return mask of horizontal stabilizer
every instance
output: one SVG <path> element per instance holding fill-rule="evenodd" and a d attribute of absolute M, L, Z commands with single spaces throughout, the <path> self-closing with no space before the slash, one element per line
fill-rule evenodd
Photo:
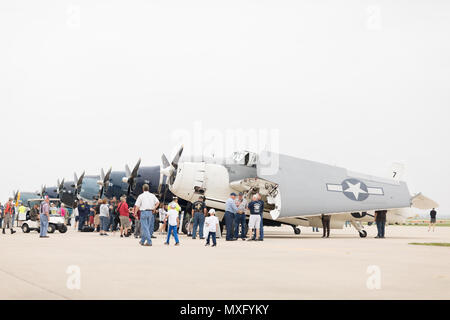
<path fill-rule="evenodd" d="M 429 209 L 438 208 L 439 206 L 439 204 L 427 197 L 420 193 L 416 195 L 411 199 L 412 206 L 419 209 L 425 210 Z"/>

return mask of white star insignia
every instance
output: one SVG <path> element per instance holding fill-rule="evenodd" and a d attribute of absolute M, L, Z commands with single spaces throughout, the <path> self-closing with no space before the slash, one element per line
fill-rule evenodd
<path fill-rule="evenodd" d="M 354 185 L 351 183 L 347 181 L 346 182 L 348 186 L 349 187 L 345 190 L 343 191 L 346 193 L 353 193 L 353 196 L 354 194 L 356 200 L 358 200 L 360 194 L 367 194 L 367 192 L 361 189 L 361 184 L 360 182 Z"/>

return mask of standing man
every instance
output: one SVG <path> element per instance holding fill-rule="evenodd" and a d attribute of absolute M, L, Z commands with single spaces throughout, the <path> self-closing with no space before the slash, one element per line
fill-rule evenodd
<path fill-rule="evenodd" d="M 433 233 L 435 229 L 436 219 L 437 212 L 436 212 L 435 208 L 433 208 L 430 213 L 430 222 L 428 232 L 429 232 L 432 227 L 433 231 Z"/>
<path fill-rule="evenodd" d="M 13 200 L 14 199 L 10 198 L 4 210 L 3 225 L 3 229 L 2 233 L 5 234 L 5 229 L 8 228 L 11 230 L 11 234 L 13 234 L 16 232 L 13 230 L 12 219 L 14 210 L 13 205 Z"/>
<path fill-rule="evenodd" d="M 151 232 L 150 228 L 154 229 L 154 217 L 153 212 L 157 209 L 159 205 L 159 201 L 154 194 L 149 192 L 150 189 L 148 184 L 143 184 L 143 192 L 137 199 L 135 206 L 135 211 L 141 210 L 141 239 L 139 244 L 143 246 L 152 246 L 152 242 L 151 237 L 152 237 L 153 229 Z"/>
<path fill-rule="evenodd" d="M 238 208 L 237 212 L 235 216 L 235 236 L 234 234 L 235 239 L 239 239 L 239 227 L 241 224 L 241 237 L 244 242 L 246 239 L 246 215 L 245 213 L 247 209 L 247 200 L 242 196 L 244 196 L 242 192 L 240 192 L 238 198 L 237 205 L 238 203 Z"/>
<path fill-rule="evenodd" d="M 236 195 L 234 192 L 230 194 L 230 198 L 226 200 L 225 209 L 225 215 L 224 215 L 226 226 L 227 231 L 226 232 L 226 241 L 234 241 L 233 234 L 233 222 L 238 209 L 235 202 L 236 200 Z"/>
<path fill-rule="evenodd" d="M 375 212 L 375 221 L 377 225 L 378 234 L 377 235 L 375 238 L 385 238 L 385 230 L 386 218 L 387 210 L 381 210 Z"/>
<path fill-rule="evenodd" d="M 205 198 L 204 196 L 200 196 L 198 201 L 195 202 L 192 206 L 193 226 L 192 239 L 196 239 L 197 229 L 198 226 L 199 228 L 199 233 L 200 239 L 204 239 L 203 231 L 206 212 Z"/>
<path fill-rule="evenodd" d="M 250 211 L 249 229 L 251 230 L 255 229 L 255 232 L 251 240 L 255 241 L 258 239 L 256 239 L 261 223 L 261 216 L 264 210 L 264 204 L 261 200 L 257 200 L 259 199 L 258 195 L 253 195 L 252 199 L 253 201 L 249 203 L 248 207 Z M 259 237 L 258 241 L 262 241 L 264 240 Z"/>
<path fill-rule="evenodd" d="M 80 199 L 79 202 L 78 208 L 79 222 L 78 227 L 78 231 L 81 232 L 86 223 L 87 220 L 90 212 L 90 210 L 89 206 L 85 203 L 83 199 Z"/>
<path fill-rule="evenodd" d="M 0 228 L 2 228 L 3 224 L 4 212 L 4 208 L 2 204 L 0 202 Z"/>
<path fill-rule="evenodd" d="M 50 210 L 49 199 L 47 195 L 44 200 L 41 204 L 40 209 L 40 238 L 50 238 L 47 234 L 49 222 L 49 218 Z"/>
<path fill-rule="evenodd" d="M 260 232 L 260 241 L 263 241 L 264 237 L 264 225 L 263 221 L 264 207 L 264 201 L 262 201 L 262 198 L 260 194 L 258 192 L 257 196 L 258 200 L 262 206 L 263 210 L 261 211 L 261 215 Z"/>
<path fill-rule="evenodd" d="M 322 220 L 323 231 L 323 235 L 322 238 L 329 238 L 330 230 L 330 224 L 331 216 L 329 215 L 322 214 L 321 218 Z"/>

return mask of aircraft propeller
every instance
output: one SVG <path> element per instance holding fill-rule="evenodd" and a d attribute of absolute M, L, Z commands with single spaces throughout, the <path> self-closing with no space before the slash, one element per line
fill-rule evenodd
<path fill-rule="evenodd" d="M 64 185 L 65 179 L 62 179 L 61 183 L 59 179 L 57 181 L 57 193 L 60 194 L 61 194 L 64 189 Z"/>
<path fill-rule="evenodd" d="M 81 176 L 78 178 L 76 173 L 74 173 L 75 189 L 75 193 L 77 197 L 81 191 L 81 189 L 83 181 L 85 174 L 85 172 L 83 172 Z"/>
<path fill-rule="evenodd" d="M 130 195 L 130 193 L 134 190 L 135 184 L 135 179 L 136 179 L 138 175 L 138 171 L 140 167 L 141 161 L 141 159 L 139 159 L 132 172 L 127 164 L 125 167 L 126 177 L 123 178 L 123 182 L 128 184 L 128 190 L 127 194 Z"/>
<path fill-rule="evenodd" d="M 181 146 L 181 147 L 175 156 L 171 163 L 169 163 L 169 162 L 164 154 L 162 155 L 163 169 L 161 173 L 169 178 L 168 179 L 169 184 L 173 184 L 175 180 L 179 161 L 183 152 L 184 146 Z"/>
<path fill-rule="evenodd" d="M 99 193 L 99 198 L 102 198 L 103 194 L 107 191 L 109 186 L 109 182 L 112 170 L 112 166 L 107 173 L 106 176 L 103 169 L 101 169 L 101 179 L 98 183 L 101 187 L 101 189 Z"/>

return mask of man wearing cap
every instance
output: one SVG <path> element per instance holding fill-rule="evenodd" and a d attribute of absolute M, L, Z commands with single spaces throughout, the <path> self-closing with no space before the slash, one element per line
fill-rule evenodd
<path fill-rule="evenodd" d="M 79 222 L 78 227 L 78 231 L 82 231 L 82 230 L 85 225 L 86 221 L 87 221 L 90 210 L 89 206 L 86 204 L 85 204 L 83 199 L 80 199 L 79 201 L 78 208 Z"/>
<path fill-rule="evenodd" d="M 235 222 L 235 236 L 234 234 L 235 239 L 239 239 L 239 227 L 241 224 L 241 236 L 242 240 L 246 241 L 246 213 L 245 215 L 247 208 L 247 200 L 243 197 L 243 193 L 241 191 L 239 194 L 238 202 L 237 200 L 238 205 L 238 209 L 236 214 L 235 217 L 234 224 Z"/>
<path fill-rule="evenodd" d="M 193 226 L 192 239 L 196 239 L 197 227 L 199 227 L 199 233 L 200 239 L 204 239 L 203 231 L 206 212 L 205 198 L 204 196 L 200 196 L 198 201 L 194 202 L 192 206 L 192 215 L 194 218 L 193 222 Z"/>
<path fill-rule="evenodd" d="M 50 203 L 48 196 L 46 196 L 44 201 L 41 203 L 40 208 L 40 238 L 46 238 L 50 237 L 47 234 L 49 223 L 49 218 L 50 208 L 49 201 Z"/>
<path fill-rule="evenodd" d="M 11 221 L 12 219 L 14 207 L 13 209 L 13 200 L 11 197 L 5 207 L 4 212 L 3 225 L 3 229 L 2 233 L 5 234 L 5 229 L 8 228 L 11 230 L 11 234 L 14 234 L 15 232 L 13 229 L 13 222 Z"/>
<path fill-rule="evenodd" d="M 137 198 L 135 206 L 135 212 L 141 210 L 141 239 L 139 243 L 142 246 L 152 246 L 152 239 L 151 241 L 154 225 L 154 217 L 153 212 L 157 209 L 159 205 L 159 201 L 154 194 L 149 192 L 150 188 L 148 184 L 143 184 L 143 193 Z"/>
<path fill-rule="evenodd" d="M 227 231 L 226 232 L 226 241 L 231 241 L 235 240 L 233 237 L 233 222 L 235 218 L 235 214 L 237 213 L 238 209 L 238 208 L 235 202 L 236 200 L 236 194 L 231 192 L 230 197 L 226 202 L 225 205 L 225 215 L 224 215 L 226 226 Z"/>

